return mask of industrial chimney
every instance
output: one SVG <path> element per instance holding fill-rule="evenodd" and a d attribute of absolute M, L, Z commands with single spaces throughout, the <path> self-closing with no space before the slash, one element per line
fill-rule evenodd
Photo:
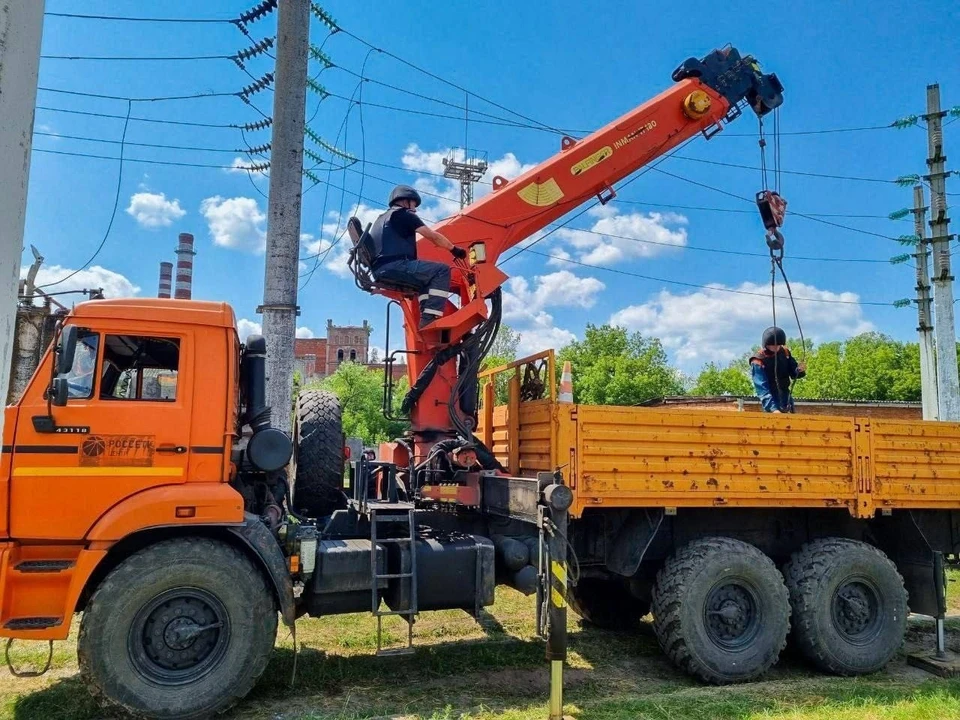
<path fill-rule="evenodd" d="M 171 298 L 172 282 L 173 263 L 169 262 L 160 262 L 160 270 L 158 298 Z"/>
<path fill-rule="evenodd" d="M 179 244 L 176 250 L 177 259 L 176 274 L 175 299 L 192 299 L 192 280 L 193 258 L 196 254 L 194 247 L 194 235 L 182 232 L 179 236 Z"/>

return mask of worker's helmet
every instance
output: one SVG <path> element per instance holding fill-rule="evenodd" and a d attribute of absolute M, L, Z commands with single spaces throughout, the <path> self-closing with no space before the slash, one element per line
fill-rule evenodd
<path fill-rule="evenodd" d="M 418 192 L 412 187 L 405 185 L 397 185 L 392 191 L 390 195 L 388 205 L 393 207 L 399 200 L 413 200 L 418 208 L 421 203 L 421 198 Z"/>
<path fill-rule="evenodd" d="M 786 345 L 786 336 L 784 331 L 780 328 L 775 326 L 771 326 L 764 331 L 762 337 L 762 347 L 765 348 L 769 345 Z"/>

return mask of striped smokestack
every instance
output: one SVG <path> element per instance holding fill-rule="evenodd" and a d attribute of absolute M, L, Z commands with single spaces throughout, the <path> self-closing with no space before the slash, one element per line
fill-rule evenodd
<path fill-rule="evenodd" d="M 194 247 L 194 235 L 182 232 L 179 236 L 179 244 L 176 250 L 177 259 L 175 292 L 174 297 L 178 299 L 192 299 L 192 280 L 193 258 L 196 254 Z"/>
<path fill-rule="evenodd" d="M 173 263 L 169 262 L 160 262 L 160 270 L 158 298 L 171 298 L 172 282 Z"/>

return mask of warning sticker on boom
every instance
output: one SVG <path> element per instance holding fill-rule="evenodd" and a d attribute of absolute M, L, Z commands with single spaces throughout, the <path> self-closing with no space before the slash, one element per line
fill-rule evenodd
<path fill-rule="evenodd" d="M 155 436 L 115 435 L 91 435 L 82 442 L 80 448 L 80 466 L 123 466 L 148 467 L 153 465 L 153 459 L 155 444 Z"/>
<path fill-rule="evenodd" d="M 613 150 L 609 145 L 604 147 L 576 163 L 570 169 L 571 174 L 575 176 L 580 174 L 600 163 L 612 156 Z"/>

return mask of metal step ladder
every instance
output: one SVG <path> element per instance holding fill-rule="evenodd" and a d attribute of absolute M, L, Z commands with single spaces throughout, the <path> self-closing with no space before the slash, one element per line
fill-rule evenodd
<path fill-rule="evenodd" d="M 368 508 L 370 514 L 371 540 L 372 611 L 377 620 L 377 656 L 413 654 L 412 630 L 415 617 L 418 613 L 416 547 L 416 521 L 413 503 L 400 502 L 392 503 L 370 502 Z M 409 571 L 390 574 L 379 574 L 377 564 L 377 546 L 387 544 L 408 545 L 409 549 L 410 566 Z M 407 583 L 409 603 L 407 609 L 397 610 L 380 610 L 379 584 L 381 580 L 400 580 L 401 584 Z M 406 647 L 383 649 L 382 636 L 382 619 L 386 616 L 401 616 L 406 619 L 408 626 Z M 378 538 L 378 525 L 389 523 L 407 523 L 407 537 Z"/>

